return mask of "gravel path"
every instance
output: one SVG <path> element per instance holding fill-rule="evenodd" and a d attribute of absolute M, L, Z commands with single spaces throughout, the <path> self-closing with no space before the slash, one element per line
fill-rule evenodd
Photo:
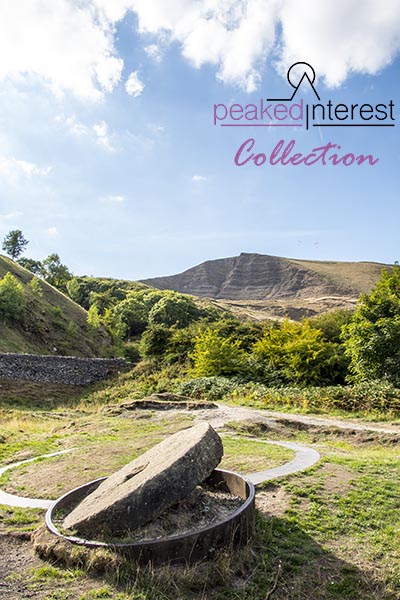
<path fill-rule="evenodd" d="M 218 408 L 214 409 L 200 410 L 196 412 L 196 419 L 209 421 L 211 425 L 217 428 L 223 427 L 227 422 L 232 421 L 256 420 L 267 423 L 277 421 L 296 422 L 316 426 L 336 428 L 347 430 L 370 432 L 375 432 L 387 434 L 400 434 L 400 420 L 392 423 L 361 422 L 353 419 L 351 420 L 326 417 L 321 417 L 298 414 L 293 414 L 257 409 L 248 408 L 240 406 L 228 406 L 220 403 L 216 403 Z"/>

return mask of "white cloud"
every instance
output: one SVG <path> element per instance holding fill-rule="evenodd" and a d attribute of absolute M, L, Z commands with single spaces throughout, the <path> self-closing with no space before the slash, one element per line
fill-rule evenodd
<path fill-rule="evenodd" d="M 184 57 L 197 68 L 209 64 L 215 67 L 218 79 L 227 84 L 238 86 L 250 92 L 257 88 L 267 61 L 273 62 L 282 74 L 292 62 L 302 60 L 310 62 L 330 86 L 340 85 L 351 73 L 376 73 L 390 63 L 400 50 L 400 0 L 288 0 L 21 0 L 15 2 L 2 1 L 0 5 L 0 81 L 9 78 L 18 81 L 25 77 L 45 82 L 56 94 L 61 95 L 66 91 L 84 99 L 97 100 L 113 90 L 120 81 L 124 64 L 114 45 L 117 24 L 131 11 L 137 14 L 139 32 L 145 34 L 145 52 L 157 61 L 168 43 L 178 44 Z M 145 87 L 134 70 L 125 83 L 127 93 L 138 97 Z"/>
<path fill-rule="evenodd" d="M 137 97 L 141 95 L 145 87 L 144 83 L 139 79 L 138 72 L 134 70 L 129 76 L 125 84 L 125 88 L 128 94 L 134 97 Z"/>
<path fill-rule="evenodd" d="M 239 0 L 132 0 L 132 4 L 139 17 L 140 32 L 161 36 L 168 32 L 171 40 L 180 44 L 183 55 L 197 67 L 209 63 L 217 67 L 217 77 L 225 83 L 237 85 L 250 92 L 258 86 L 266 59 L 274 60 L 278 53 L 277 69 L 282 72 L 295 61 L 304 60 L 310 62 L 330 86 L 339 85 L 353 72 L 374 74 L 391 62 L 400 49 L 400 2 L 396 0 L 365 0 L 361 5 L 359 0 Z"/>
<path fill-rule="evenodd" d="M 27 74 L 38 77 L 49 85 L 54 92 L 61 96 L 64 91 L 69 91 L 82 98 L 94 100 L 100 99 L 104 92 L 110 92 L 120 79 L 124 62 L 117 56 L 114 46 L 114 21 L 106 16 L 99 2 L 68 0 L 20 0 L 16 2 L 2 2 L 0 9 L 0 79 L 10 78 L 18 78 Z"/>
<path fill-rule="evenodd" d="M 357 0 L 285 0 L 280 15 L 282 26 L 282 48 L 280 66 L 285 69 L 297 60 L 304 60 L 311 63 L 319 75 L 323 75 L 329 86 L 339 86 L 353 72 L 374 74 L 389 64 L 400 50 L 400 2 L 396 0 L 365 0 L 361 3 Z"/>
<path fill-rule="evenodd" d="M 113 204 L 120 204 L 126 201 L 126 197 L 122 195 L 110 195 L 108 196 L 104 196 L 99 198 L 100 203 Z"/>
<path fill-rule="evenodd" d="M 49 228 L 48 228 L 47 232 L 50 237 L 56 237 L 58 235 L 58 231 L 56 227 L 54 226 Z"/>
<path fill-rule="evenodd" d="M 192 181 L 197 182 L 203 182 L 207 181 L 207 177 L 201 175 L 197 175 L 197 174 L 192 176 Z"/>
<path fill-rule="evenodd" d="M 100 123 L 93 125 L 92 129 L 96 136 L 97 142 L 100 145 L 105 147 L 110 150 L 114 150 L 112 143 L 111 137 L 112 137 L 109 133 L 108 124 L 104 121 L 100 122 Z"/>
<path fill-rule="evenodd" d="M 51 170 L 51 166 L 42 167 L 32 163 L 12 157 L 0 156 L 0 179 L 2 178 L 10 183 L 14 183 L 22 178 L 30 178 L 33 176 L 45 176 L 49 174 Z"/>
<path fill-rule="evenodd" d="M 58 116 L 55 119 L 57 123 L 59 123 L 64 126 L 68 133 L 78 136 L 86 135 L 90 134 L 91 130 L 76 117 L 76 115 L 72 115 L 68 117 Z"/>
<path fill-rule="evenodd" d="M 68 134 L 78 137 L 87 136 L 98 144 L 112 151 L 115 150 L 113 143 L 114 138 L 116 137 L 115 132 L 110 133 L 108 124 L 104 121 L 89 126 L 81 122 L 75 115 L 72 115 L 67 117 L 63 116 L 57 116 L 55 120 L 58 123 L 66 130 Z"/>

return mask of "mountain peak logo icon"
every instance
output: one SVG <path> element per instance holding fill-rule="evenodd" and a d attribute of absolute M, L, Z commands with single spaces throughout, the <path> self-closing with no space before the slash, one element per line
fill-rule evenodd
<path fill-rule="evenodd" d="M 289 84 L 294 90 L 293 94 L 288 98 L 268 98 L 267 101 L 278 102 L 289 102 L 293 100 L 300 89 L 308 85 L 312 90 L 316 97 L 320 100 L 320 97 L 314 85 L 316 74 L 314 69 L 308 62 L 299 61 L 291 65 L 287 72 L 287 79 Z M 300 72 L 300 78 L 297 76 Z"/>

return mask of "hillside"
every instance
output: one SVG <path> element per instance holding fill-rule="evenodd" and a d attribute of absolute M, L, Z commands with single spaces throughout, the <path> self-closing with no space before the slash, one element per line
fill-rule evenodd
<path fill-rule="evenodd" d="M 368 292 L 378 279 L 383 268 L 390 268 L 389 265 L 370 262 L 343 262 L 298 260 L 265 255 L 241 253 L 240 256 L 208 261 L 176 275 L 143 280 L 144 283 L 159 289 L 170 289 L 197 296 L 213 298 L 217 304 L 254 318 L 263 318 L 267 316 L 283 317 L 287 315 L 295 319 L 316 314 L 337 308 L 353 308 L 360 293 Z"/>
<path fill-rule="evenodd" d="M 112 342 L 105 330 L 95 331 L 90 330 L 87 325 L 87 312 L 55 288 L 40 280 L 40 284 L 42 292 L 39 297 L 34 297 L 28 285 L 32 278 L 32 274 L 28 271 L 4 256 L 0 256 L 0 279 L 8 272 L 17 278 L 24 287 L 26 302 L 25 312 L 21 322 L 9 321 L 0 322 L 0 352 L 15 352 L 53 354 L 63 354 L 92 357 L 106 355 Z"/>

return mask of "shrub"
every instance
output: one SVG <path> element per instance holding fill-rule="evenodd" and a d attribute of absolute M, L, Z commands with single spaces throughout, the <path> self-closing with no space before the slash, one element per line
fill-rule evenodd
<path fill-rule="evenodd" d="M 208 328 L 196 337 L 194 351 L 188 356 L 193 362 L 193 367 L 192 371 L 193 375 L 200 377 L 205 376 L 232 375 L 240 373 L 243 368 L 246 356 L 244 352 L 241 348 L 239 340 L 234 340 L 220 336 L 215 330 Z"/>
<path fill-rule="evenodd" d="M 24 289 L 21 283 L 9 272 L 0 280 L 0 315 L 5 319 L 10 319 L 19 320 L 23 315 L 25 307 Z"/>
<path fill-rule="evenodd" d="M 262 339 L 254 345 L 254 355 L 262 364 L 266 364 L 281 372 L 288 381 L 304 385 L 322 385 L 342 382 L 346 373 L 347 361 L 340 345 L 325 341 L 322 332 L 318 329 L 313 328 L 307 320 L 300 323 L 285 320 L 283 324 L 268 327 Z"/>

